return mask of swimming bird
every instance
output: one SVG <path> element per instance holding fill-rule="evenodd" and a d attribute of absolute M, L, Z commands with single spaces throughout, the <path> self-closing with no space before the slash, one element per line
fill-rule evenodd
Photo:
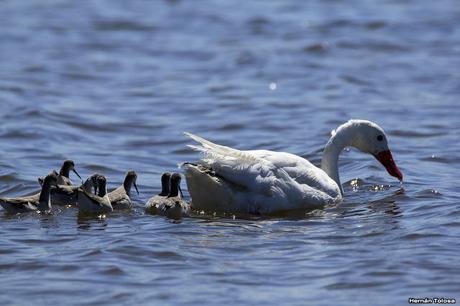
<path fill-rule="evenodd" d="M 158 199 L 158 201 L 154 203 L 150 203 L 150 209 L 154 211 L 158 214 L 163 215 L 169 218 L 174 219 L 179 219 L 183 216 L 188 215 L 190 210 L 189 206 L 185 200 L 183 200 L 183 195 L 180 187 L 181 177 L 179 173 L 173 173 L 170 178 L 170 190 L 168 196 Z M 149 203 L 146 204 L 149 205 Z"/>
<path fill-rule="evenodd" d="M 46 212 L 51 211 L 51 207 L 50 192 L 51 187 L 57 185 L 57 179 L 58 175 L 56 171 L 53 171 L 44 178 L 42 188 L 40 192 L 36 194 L 29 196 L 14 198 L 4 198 L 0 199 L 0 205 L 9 213 L 13 213 L 13 214 L 33 211 Z"/>
<path fill-rule="evenodd" d="M 134 184 L 134 186 L 138 195 L 139 193 L 136 183 L 137 178 L 137 174 L 133 171 L 129 171 L 126 175 L 123 184 L 114 190 L 109 193 L 108 194 L 111 204 L 114 209 L 129 209 L 133 206 L 130 198 L 130 194 L 131 188 Z"/>
<path fill-rule="evenodd" d="M 338 159 L 341 152 L 345 147 L 351 146 L 372 155 L 385 167 L 389 174 L 402 181 L 403 176 L 393 159 L 384 130 L 375 123 L 365 120 L 349 120 L 332 132 L 332 136 L 325 146 L 320 168 L 315 166 L 304 158 L 289 153 L 264 150 L 255 150 L 243 151 L 213 143 L 196 135 L 185 133 L 201 145 L 188 147 L 204 153 L 205 157 L 197 165 L 185 163 L 187 185 L 192 199 L 192 208 L 201 210 L 227 212 L 236 212 L 260 214 L 268 214 L 291 210 L 311 209 L 324 206 L 325 204 L 340 202 L 343 198 L 343 190 L 340 182 L 338 168 Z"/>
<path fill-rule="evenodd" d="M 78 189 L 82 188 L 88 193 L 92 193 L 92 192 L 96 193 L 97 181 L 96 181 L 99 174 L 96 173 L 91 176 L 81 185 L 62 185 L 52 186 L 51 191 L 51 201 L 53 205 L 77 205 L 77 199 Z"/>
<path fill-rule="evenodd" d="M 183 194 L 180 186 L 181 180 L 181 175 L 178 173 L 172 173 L 170 180 L 170 191 L 167 197 L 167 202 L 164 202 L 164 205 L 160 205 L 158 208 L 160 212 L 160 214 L 172 219 L 179 219 L 183 216 L 188 215 L 190 210 L 188 203 L 183 199 Z"/>
<path fill-rule="evenodd" d="M 73 185 L 72 182 L 69 177 L 70 175 L 70 171 L 72 171 L 82 180 L 81 176 L 78 173 L 75 168 L 75 163 L 71 160 L 65 160 L 62 165 L 59 173 L 58 180 L 58 185 Z M 40 184 L 41 186 L 44 178 L 39 178 L 38 180 Z"/>
<path fill-rule="evenodd" d="M 167 172 L 166 172 L 162 174 L 161 179 L 162 188 L 161 192 L 157 195 L 150 198 L 147 203 L 146 202 L 145 208 L 148 212 L 154 214 L 158 214 L 159 212 L 157 207 L 162 203 L 163 203 L 169 194 L 170 188 L 170 183 L 171 173 Z"/>
<path fill-rule="evenodd" d="M 82 188 L 78 189 L 77 199 L 77 203 L 79 211 L 87 213 L 105 213 L 112 212 L 113 210 L 106 188 L 106 178 L 102 175 L 98 175 L 96 179 L 97 185 L 98 194 L 96 195 L 89 193 Z"/>

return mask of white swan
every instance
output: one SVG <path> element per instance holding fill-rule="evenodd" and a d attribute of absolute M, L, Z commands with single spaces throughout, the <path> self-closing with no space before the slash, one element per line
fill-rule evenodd
<path fill-rule="evenodd" d="M 197 210 L 267 214 L 288 210 L 305 209 L 311 209 L 342 200 L 343 192 L 340 182 L 338 170 L 338 159 L 341 152 L 346 146 L 352 146 L 364 152 L 372 155 L 383 164 L 389 174 L 401 180 L 403 176 L 395 164 L 388 146 L 387 138 L 382 128 L 372 122 L 364 120 L 350 120 L 332 132 L 332 136 L 325 147 L 320 169 L 303 158 L 289 153 L 260 150 L 242 151 L 213 143 L 193 134 L 185 133 L 202 146 L 188 146 L 193 149 L 204 153 L 204 157 L 198 164 L 184 163 L 188 189 L 192 199 L 192 208 Z"/>

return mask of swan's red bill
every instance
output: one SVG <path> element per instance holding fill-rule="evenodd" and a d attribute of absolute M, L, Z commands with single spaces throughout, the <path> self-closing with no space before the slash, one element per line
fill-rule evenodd
<path fill-rule="evenodd" d="M 394 161 L 390 150 L 386 150 L 379 153 L 375 156 L 378 161 L 384 166 L 389 174 L 394 177 L 398 178 L 398 180 L 402 181 L 403 177 L 402 173 L 401 172 Z"/>

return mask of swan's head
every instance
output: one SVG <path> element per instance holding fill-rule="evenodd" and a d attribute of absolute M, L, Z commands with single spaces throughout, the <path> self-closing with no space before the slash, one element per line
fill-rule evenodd
<path fill-rule="evenodd" d="M 393 158 L 390 150 L 388 144 L 387 136 L 381 127 L 371 121 L 361 120 L 351 120 L 339 128 L 345 127 L 349 127 L 352 134 L 350 138 L 351 142 L 350 145 L 357 148 L 361 151 L 372 155 L 384 166 L 389 174 L 402 181 L 403 177 L 402 173 L 398 168 Z"/>

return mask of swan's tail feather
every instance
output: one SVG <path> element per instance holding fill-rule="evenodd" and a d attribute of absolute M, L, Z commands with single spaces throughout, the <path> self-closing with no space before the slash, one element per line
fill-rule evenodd
<path fill-rule="evenodd" d="M 194 145 L 187 145 L 187 147 L 195 151 L 204 152 L 205 150 L 205 148 L 200 146 Z"/>
<path fill-rule="evenodd" d="M 185 135 L 191 138 L 195 141 L 199 143 L 204 146 L 214 147 L 215 146 L 221 146 L 216 144 L 215 144 L 197 135 L 191 134 L 193 133 L 184 132 Z"/>
<path fill-rule="evenodd" d="M 194 150 L 199 151 L 203 153 L 209 158 L 219 160 L 232 161 L 236 161 L 241 164 L 241 163 L 248 164 L 261 163 L 265 163 L 265 160 L 246 152 L 238 150 L 225 146 L 216 144 L 209 141 L 199 136 L 189 133 L 185 132 L 184 134 L 188 136 L 197 142 L 201 144 L 201 146 L 192 145 L 188 145 L 188 147 Z"/>

